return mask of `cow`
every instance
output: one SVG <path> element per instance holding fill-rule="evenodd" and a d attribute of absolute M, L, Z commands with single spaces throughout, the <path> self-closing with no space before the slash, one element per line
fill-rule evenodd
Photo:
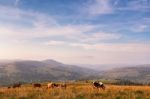
<path fill-rule="evenodd" d="M 47 86 L 47 88 L 66 88 L 68 86 L 65 84 L 60 84 L 52 83 L 48 83 Z"/>
<path fill-rule="evenodd" d="M 48 83 L 47 86 L 48 90 L 50 88 L 52 88 L 53 83 Z"/>
<path fill-rule="evenodd" d="M 52 83 L 52 88 L 57 88 L 61 85 L 55 83 Z"/>
<path fill-rule="evenodd" d="M 94 87 L 99 89 L 100 88 L 104 90 L 105 90 L 105 87 L 103 83 L 98 81 L 94 81 L 96 82 L 93 82 L 93 85 Z"/>
<path fill-rule="evenodd" d="M 10 89 L 12 87 L 9 86 L 6 88 Z"/>
<path fill-rule="evenodd" d="M 13 84 L 12 88 L 17 88 L 21 87 L 21 84 L 19 83 L 17 84 Z"/>
<path fill-rule="evenodd" d="M 37 83 L 33 84 L 33 87 L 36 88 L 40 88 L 41 86 L 41 84 Z"/>
<path fill-rule="evenodd" d="M 60 84 L 59 87 L 61 88 L 65 88 L 66 90 L 67 85 L 65 84 Z"/>

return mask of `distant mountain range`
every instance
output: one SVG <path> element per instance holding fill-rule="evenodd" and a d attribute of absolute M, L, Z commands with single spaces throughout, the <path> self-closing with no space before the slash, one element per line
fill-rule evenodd
<path fill-rule="evenodd" d="M 17 61 L 1 61 L 0 64 L 0 85 L 5 85 L 20 82 L 34 82 L 53 81 L 63 81 L 70 80 L 89 79 L 101 79 L 99 78 L 108 79 L 128 79 L 133 81 L 146 82 L 150 82 L 150 65 L 139 66 L 129 67 L 117 68 L 110 70 L 108 70 L 101 72 L 91 69 L 83 67 L 73 65 L 69 65 L 58 62 L 54 60 L 33 61 L 31 60 L 19 60 Z"/>
<path fill-rule="evenodd" d="M 95 75 L 97 72 L 94 70 L 86 68 L 78 67 L 78 66 L 62 64 L 62 63 L 53 60 L 35 61 L 28 60 L 25 60 L 21 61 L 1 61 L 0 64 L 0 85 L 10 84 L 18 82 L 29 82 L 52 81 L 50 80 L 54 81 L 63 80 L 63 81 L 68 80 L 75 80 L 84 78 L 88 78 L 92 75 Z"/>
<path fill-rule="evenodd" d="M 100 74 L 102 78 L 113 79 L 128 80 L 135 82 L 144 83 L 150 83 L 150 65 L 136 65 L 138 66 L 128 67 L 116 68 L 106 71 L 105 71 L 101 74 Z"/>

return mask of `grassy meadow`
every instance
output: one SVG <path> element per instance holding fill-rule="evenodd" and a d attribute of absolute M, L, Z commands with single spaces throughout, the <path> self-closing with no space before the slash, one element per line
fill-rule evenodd
<path fill-rule="evenodd" d="M 43 83 L 42 88 L 33 88 L 32 85 L 24 85 L 20 88 L 18 88 L 12 89 L 14 88 L 9 89 L 6 87 L 1 87 L 0 90 L 0 99 L 150 99 L 150 86 L 128 86 L 110 85 L 106 85 L 106 90 L 98 90 L 94 88 L 93 88 L 91 84 L 87 83 L 77 84 L 77 83 L 75 84 L 68 84 L 67 88 L 66 89 L 62 88 L 60 88 L 46 89 L 46 84 L 44 84 Z"/>

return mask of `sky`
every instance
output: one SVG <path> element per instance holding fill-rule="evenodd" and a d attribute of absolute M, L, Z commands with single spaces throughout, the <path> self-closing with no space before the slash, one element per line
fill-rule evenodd
<path fill-rule="evenodd" d="M 0 0 L 0 59 L 27 59 L 36 60 L 53 59 L 64 63 L 73 64 L 150 64 L 150 4 L 150 0 Z"/>

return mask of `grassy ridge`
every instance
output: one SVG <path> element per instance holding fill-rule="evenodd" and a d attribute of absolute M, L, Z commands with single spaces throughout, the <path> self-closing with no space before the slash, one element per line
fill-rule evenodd
<path fill-rule="evenodd" d="M 150 87 L 148 86 L 124 86 L 110 85 L 106 85 L 106 87 L 107 87 L 105 91 L 101 90 L 94 89 L 90 84 L 70 84 L 66 89 L 58 88 L 50 89 L 46 89 L 46 85 L 42 85 L 44 86 L 41 88 L 34 88 L 30 85 L 24 85 L 23 87 L 14 89 L 8 89 L 4 87 L 2 88 L 0 88 L 0 99 L 150 99 Z"/>

